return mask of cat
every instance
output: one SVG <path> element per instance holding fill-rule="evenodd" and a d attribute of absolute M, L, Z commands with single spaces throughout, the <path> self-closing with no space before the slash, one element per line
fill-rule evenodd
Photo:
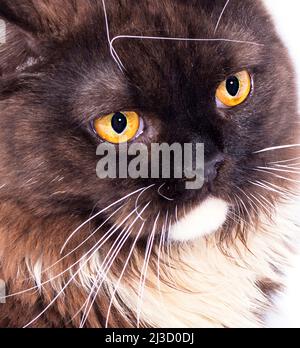
<path fill-rule="evenodd" d="M 284 287 L 283 274 L 293 253 L 298 227 L 295 223 L 299 150 L 299 123 L 294 70 L 287 51 L 277 33 L 270 16 L 260 0 L 215 0 L 108 0 L 0 0 L 0 17 L 6 23 L 6 38 L 0 49 L 0 277 L 6 284 L 5 304 L 0 304 L 0 327 L 93 328 L 264 327 L 266 313 L 272 306 L 273 295 Z M 140 143 L 149 147 L 154 143 L 204 144 L 205 171 L 204 186 L 196 190 L 186 190 L 187 178 L 113 178 L 99 179 L 96 174 L 98 145 L 109 143 L 117 149 L 125 134 L 131 144 Z"/>

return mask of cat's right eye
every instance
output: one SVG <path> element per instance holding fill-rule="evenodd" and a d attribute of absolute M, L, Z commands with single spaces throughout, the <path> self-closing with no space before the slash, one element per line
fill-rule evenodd
<path fill-rule="evenodd" d="M 216 98 L 218 107 L 234 107 L 239 105 L 243 103 L 248 97 L 251 91 L 252 83 L 250 74 L 245 70 L 244 70 L 234 75 L 230 76 L 220 84 L 217 90 L 216 94 Z"/>
<path fill-rule="evenodd" d="M 118 144 L 127 142 L 131 141 L 140 135 L 143 131 L 143 121 L 140 117 L 136 112 L 117 112 L 104 116 L 100 117 L 94 120 L 93 124 L 93 128 L 96 134 L 103 140 L 113 144 Z"/>

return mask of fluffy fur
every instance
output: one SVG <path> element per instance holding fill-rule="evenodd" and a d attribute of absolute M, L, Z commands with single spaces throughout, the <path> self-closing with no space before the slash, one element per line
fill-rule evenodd
<path fill-rule="evenodd" d="M 105 20 L 104 2 L 99 0 L 0 0 L 0 15 L 7 23 L 7 42 L 0 47 L 0 201 L 0 278 L 6 281 L 8 298 L 0 311 L 0 326 L 7 327 L 259 327 L 264 325 L 264 316 L 272 301 L 272 294 L 282 287 L 282 274 L 288 263 L 298 226 L 293 223 L 294 198 L 297 193 L 299 126 L 293 70 L 288 55 L 260 1 L 233 1 L 210 0 L 169 0 L 141 1 L 115 0 L 106 2 L 107 24 Z M 224 158 L 216 179 L 197 191 L 185 190 L 185 181 L 173 178 L 169 180 L 98 179 L 95 174 L 97 161 L 96 148 L 100 141 L 90 127 L 93 118 L 120 110 L 135 110 L 144 118 L 145 130 L 138 140 L 150 147 L 152 142 L 204 143 L 206 164 L 220 152 Z M 245 103 L 233 109 L 219 109 L 215 101 L 215 89 L 227 77 L 246 68 L 253 78 L 252 93 Z M 113 50 L 108 42 L 119 35 L 140 36 L 144 38 L 114 40 Z M 225 202 L 216 214 L 208 202 Z M 183 38 L 177 41 L 145 39 L 146 37 Z M 188 41 L 184 38 L 197 38 L 203 41 Z M 199 229 L 189 224 L 199 222 Z"/>
<path fill-rule="evenodd" d="M 209 235 L 215 232 L 221 228 L 225 222 L 227 218 L 229 210 L 229 204 L 222 200 L 213 198 L 209 198 L 179 221 L 173 224 L 170 230 L 170 238 L 176 241 L 187 241 L 196 240 L 203 236 Z"/>

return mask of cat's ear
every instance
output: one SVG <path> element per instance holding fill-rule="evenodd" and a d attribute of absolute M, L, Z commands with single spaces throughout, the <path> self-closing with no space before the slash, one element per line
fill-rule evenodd
<path fill-rule="evenodd" d="M 41 28 L 41 24 L 39 20 L 39 17 L 35 9 L 34 4 L 35 1 L 27 0 L 23 1 L 13 0 L 15 1 L 7 0 L 0 0 L 0 17 L 9 23 L 21 28 L 22 29 L 27 32 L 33 33 L 37 33 Z"/>
<path fill-rule="evenodd" d="M 91 6 L 95 0 L 0 0 L 0 20 L 4 20 L 5 30 L 5 37 L 0 37 L 0 76 L 15 73 L 17 68 L 21 72 L 20 67 L 27 66 L 29 61 L 42 58 L 44 53 L 44 47 L 49 47 L 48 43 L 52 42 L 54 43 L 64 41 L 70 34 L 74 35 L 78 26 L 78 30 L 84 22 L 90 18 Z"/>
<path fill-rule="evenodd" d="M 0 0 L 0 17 L 12 25 L 20 29 L 35 38 L 46 38 L 44 37 L 59 39 L 63 37 L 74 28 L 73 27 L 78 21 L 83 11 L 89 4 L 91 0 Z"/>

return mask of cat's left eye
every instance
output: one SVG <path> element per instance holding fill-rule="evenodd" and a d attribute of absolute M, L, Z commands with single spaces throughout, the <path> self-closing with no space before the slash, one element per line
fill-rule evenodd
<path fill-rule="evenodd" d="M 248 97 L 251 91 L 251 77 L 249 73 L 245 70 L 234 75 L 230 76 L 220 84 L 217 90 L 216 94 L 216 98 L 218 107 L 234 107 L 239 105 L 243 103 Z"/>
<path fill-rule="evenodd" d="M 131 141 L 141 134 L 143 131 L 143 122 L 139 115 L 135 112 L 118 112 L 97 118 L 93 123 L 93 127 L 96 134 L 103 140 L 113 144 L 119 144 Z"/>

